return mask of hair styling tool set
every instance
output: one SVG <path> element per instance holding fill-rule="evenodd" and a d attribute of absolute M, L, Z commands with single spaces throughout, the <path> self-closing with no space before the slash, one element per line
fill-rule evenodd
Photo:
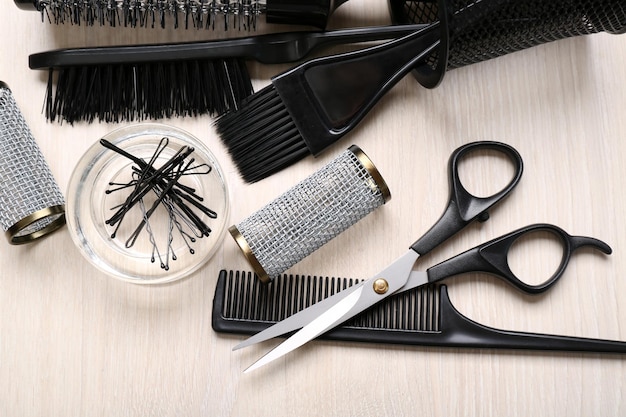
<path fill-rule="evenodd" d="M 423 87 L 436 88 L 448 71 L 556 40 L 601 32 L 616 34 L 626 32 L 626 11 L 621 0 L 477 0 L 389 1 L 393 26 L 279 33 L 203 42 L 62 49 L 30 55 L 29 68 L 49 71 L 45 111 L 47 119 L 73 123 L 219 114 L 215 126 L 245 182 L 259 181 L 311 154 L 315 156 L 352 130 L 393 86 L 410 71 Z M 548 291 L 565 272 L 571 254 L 585 245 L 610 255 L 611 247 L 594 238 L 570 235 L 555 225 L 532 224 L 492 240 L 423 271 L 412 270 L 416 261 L 476 220 L 486 221 L 490 210 L 513 190 L 521 178 L 523 163 L 516 150 L 499 142 L 473 142 L 454 151 L 449 161 L 450 197 L 443 215 L 405 254 L 366 281 L 281 274 L 390 199 L 389 188 L 372 162 L 356 145 L 250 216 L 228 229 L 256 274 L 221 271 L 214 300 L 213 323 L 215 331 L 255 334 L 235 348 L 240 348 L 287 334 L 293 335 L 248 370 L 267 364 L 319 336 L 342 340 L 438 346 L 504 348 L 626 353 L 626 342 L 505 331 L 483 326 L 465 317 L 453 307 L 440 280 L 468 272 L 484 272 L 498 276 L 528 294 Z M 18 7 L 39 11 L 43 19 L 56 23 L 142 27 L 166 26 L 170 20 L 174 27 L 254 29 L 261 14 L 270 22 L 325 27 L 332 12 L 345 2 L 281 0 L 194 1 L 62 0 L 15 0 Z M 532 285 L 520 280 L 508 267 L 507 254 L 519 238 L 538 232 L 556 235 L 564 250 L 558 270 L 542 284 Z M 480 198 L 469 193 L 459 181 L 458 162 L 472 151 L 485 149 L 503 153 L 516 168 L 511 182 L 494 195 Z M 309 60 L 271 79 L 271 84 L 254 94 L 244 60 L 270 64 L 300 61 L 320 47 L 373 41 L 388 41 L 355 51 Z M 149 175 L 156 169 L 137 160 L 140 175 Z M 170 176 L 144 182 L 150 186 L 161 187 Z"/>

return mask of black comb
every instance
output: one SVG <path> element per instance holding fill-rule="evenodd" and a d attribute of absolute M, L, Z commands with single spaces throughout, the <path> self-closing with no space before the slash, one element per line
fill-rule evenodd
<path fill-rule="evenodd" d="M 341 326 L 321 336 L 321 339 L 392 344 L 431 346 L 591 352 L 604 353 L 626 353 L 626 342 L 586 338 L 507 331 L 484 326 L 462 315 L 452 304 L 449 298 L 446 285 L 432 284 L 407 291 L 390 297 Z M 282 274 L 269 285 L 263 285 L 252 272 L 221 270 L 219 275 L 213 303 L 212 325 L 215 332 L 242 334 L 253 334 L 261 331 L 299 311 L 358 282 L 354 279 Z"/>

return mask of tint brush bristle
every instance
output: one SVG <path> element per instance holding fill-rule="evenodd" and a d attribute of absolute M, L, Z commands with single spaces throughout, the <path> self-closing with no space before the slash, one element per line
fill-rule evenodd
<path fill-rule="evenodd" d="M 280 96 L 273 85 L 269 85 L 247 99 L 243 100 L 240 109 L 226 113 L 216 120 L 216 127 L 219 135 L 228 149 L 244 180 L 248 182 L 256 182 L 288 166 L 310 154 L 308 148 Z"/>
<path fill-rule="evenodd" d="M 238 102 L 254 93 L 244 62 L 236 59 L 222 60 L 203 60 L 182 60 L 174 62 L 151 62 L 138 64 L 90 65 L 53 69 L 49 71 L 45 110 L 47 119 L 72 123 L 82 121 L 114 122 L 166 118 L 177 116 L 195 116 L 205 114 L 221 114 L 236 106 Z"/>

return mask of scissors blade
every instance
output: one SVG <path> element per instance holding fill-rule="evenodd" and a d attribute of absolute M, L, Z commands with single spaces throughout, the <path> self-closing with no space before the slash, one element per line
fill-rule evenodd
<path fill-rule="evenodd" d="M 352 310 L 359 300 L 364 287 L 362 285 L 358 290 L 353 292 L 331 307 L 291 337 L 274 349 L 269 352 L 243 372 L 247 373 L 259 368 L 279 358 L 292 351 L 325 332 L 329 327 L 329 323 L 334 323 L 338 317 L 345 317 Z"/>
<path fill-rule="evenodd" d="M 430 282 L 428 278 L 428 273 L 425 271 L 411 271 L 409 277 L 404 285 L 400 290 L 402 292 L 429 284 Z"/>
<path fill-rule="evenodd" d="M 233 347 L 233 351 L 265 341 L 302 328 L 338 302 L 362 286 L 365 281 L 362 281 L 314 304 L 302 310 L 250 337 Z"/>
<path fill-rule="evenodd" d="M 332 303 L 328 303 L 324 312 L 313 318 L 300 330 L 244 371 L 249 372 L 267 364 L 281 357 L 358 314 L 373 305 L 404 287 L 409 278 L 413 266 L 419 255 L 415 250 L 410 250 L 382 271 L 371 278 L 359 284 L 357 288 L 346 295 L 345 290 L 330 298 L 336 298 Z M 388 286 L 386 292 L 380 293 L 375 290 L 373 284 L 380 279 L 384 279 Z M 344 295 L 340 298 L 336 296 Z"/>

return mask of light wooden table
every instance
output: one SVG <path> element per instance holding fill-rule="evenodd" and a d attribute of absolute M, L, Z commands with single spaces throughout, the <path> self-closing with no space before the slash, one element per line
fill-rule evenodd
<path fill-rule="evenodd" d="M 260 371 L 244 376 L 241 371 L 274 345 L 273 341 L 244 351 L 230 352 L 243 337 L 216 334 L 211 327 L 211 305 L 219 269 L 249 269 L 231 238 L 227 236 L 214 258 L 196 274 L 168 286 L 138 286 L 114 280 L 94 269 L 78 252 L 65 229 L 37 243 L 16 247 L 0 239 L 0 415 L 9 417 L 52 416 L 410 416 L 626 416 L 626 357 L 591 354 L 406 347 L 315 341 Z M 348 146 L 356 143 L 372 158 L 392 189 L 391 201 L 296 266 L 289 272 L 365 278 L 392 261 L 439 217 L 447 197 L 446 161 L 454 148 L 474 140 L 499 140 L 513 145 L 524 156 L 525 172 L 519 187 L 485 224 L 473 226 L 429 257 L 429 264 L 528 223 L 552 222 L 575 234 L 595 236 L 609 243 L 615 251 L 609 258 L 589 250 L 576 254 L 563 280 L 550 293 L 537 297 L 525 296 L 494 278 L 477 274 L 448 283 L 451 299 L 462 313 L 484 324 L 505 329 L 626 340 L 626 252 L 626 144 L 625 75 L 626 36 L 597 35 L 557 42 L 448 73 L 441 87 L 428 92 L 408 76 L 391 91 L 357 129 L 317 159 L 309 158 L 281 173 L 254 185 L 244 184 L 213 130 L 210 117 L 165 120 L 201 138 L 215 152 L 228 176 L 232 202 L 231 223 L 235 223 L 322 166 Z M 63 27 L 42 24 L 37 14 L 20 11 L 9 0 L 0 16 L 0 79 L 8 83 L 60 186 L 65 190 L 73 168 L 84 151 L 100 137 L 120 125 L 47 123 L 42 113 L 45 74 L 27 69 L 28 54 L 59 47 L 203 39 L 227 35 L 221 32 Z M 332 27 L 387 23 L 386 3 L 370 0 L 350 2 L 334 14 Z M 554 265 L 552 246 L 529 246 L 513 260 L 530 277 Z M 489 186 L 499 174 L 476 163 L 466 178 L 477 187 Z M 250 66 L 257 89 L 289 66 Z"/>

